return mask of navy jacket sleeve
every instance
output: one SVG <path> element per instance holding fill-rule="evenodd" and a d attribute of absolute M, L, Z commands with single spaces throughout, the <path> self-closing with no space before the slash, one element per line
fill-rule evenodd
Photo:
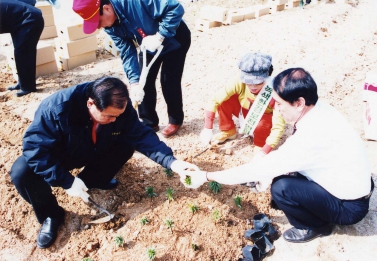
<path fill-rule="evenodd" d="M 140 2 L 142 7 L 154 20 L 158 20 L 159 24 L 158 29 L 159 33 L 165 37 L 171 37 L 175 36 L 177 28 L 178 28 L 184 14 L 184 9 L 182 5 L 178 1 L 172 0 L 144 0 Z"/>
<path fill-rule="evenodd" d="M 131 100 L 129 100 L 125 111 L 126 115 L 126 121 L 125 126 L 126 138 L 129 143 L 138 151 L 157 163 L 161 165 L 166 168 L 170 169 L 170 166 L 173 161 L 176 160 L 170 147 L 160 140 L 156 133 L 150 128 L 141 123 L 135 110 L 132 106 Z"/>
<path fill-rule="evenodd" d="M 112 39 L 117 47 L 120 51 L 120 56 L 122 61 L 122 65 L 130 84 L 139 82 L 140 70 L 138 61 L 137 50 L 132 40 L 128 37 L 121 37 L 122 32 L 122 28 L 118 27 L 113 27 L 104 30 Z"/>
<path fill-rule="evenodd" d="M 41 175 L 50 186 L 60 186 L 65 189 L 70 188 L 74 180 L 74 178 L 69 171 L 64 169 L 60 161 L 54 152 L 55 148 L 61 143 L 62 136 L 59 130 L 59 124 L 55 119 L 55 115 L 53 111 L 54 107 L 51 107 L 43 101 L 35 113 L 35 117 L 32 123 L 29 127 L 24 136 L 23 143 L 23 154 L 29 166 L 36 174 Z"/>

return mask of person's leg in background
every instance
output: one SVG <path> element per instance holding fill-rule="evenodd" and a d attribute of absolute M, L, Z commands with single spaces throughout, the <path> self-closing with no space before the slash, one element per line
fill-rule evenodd
<path fill-rule="evenodd" d="M 44 22 L 41 11 L 34 7 L 29 5 L 22 21 L 12 29 L 11 34 L 14 47 L 14 56 L 19 79 L 18 85 L 12 89 L 16 90 L 21 89 L 16 95 L 19 97 L 36 91 L 36 64 L 37 44 L 44 27 Z"/>
<path fill-rule="evenodd" d="M 62 224 L 64 220 L 65 212 L 63 208 L 59 206 L 55 196 L 52 193 L 50 185 L 45 182 L 42 176 L 35 174 L 29 167 L 24 157 L 20 156 L 14 163 L 11 169 L 10 174 L 12 183 L 14 184 L 18 192 L 28 203 L 32 205 L 34 211 L 37 219 L 40 224 L 43 224 L 38 236 L 37 243 L 38 247 L 42 248 L 46 248 L 52 245 L 56 239 L 58 227 Z"/>
<path fill-rule="evenodd" d="M 89 188 L 97 188 L 106 190 L 113 189 L 117 186 L 117 182 L 114 177 L 123 166 L 132 156 L 135 150 L 130 146 L 125 145 L 124 143 L 120 143 L 110 151 L 99 155 L 88 164 L 78 176 L 85 184 Z"/>
<path fill-rule="evenodd" d="M 169 137 L 177 132 L 179 128 L 183 123 L 184 117 L 183 107 L 182 90 L 181 82 L 185 63 L 186 56 L 191 44 L 191 33 L 187 26 L 183 21 L 181 23 L 174 37 L 182 46 L 176 50 L 169 52 L 163 56 L 160 79 L 163 95 L 167 106 L 167 110 L 169 119 L 169 123 L 162 132 L 165 137 Z"/>
<path fill-rule="evenodd" d="M 160 55 L 156 60 L 149 70 L 144 88 L 145 95 L 143 101 L 138 105 L 138 109 L 139 117 L 143 122 L 146 125 L 150 127 L 156 131 L 158 131 L 159 118 L 156 111 L 157 95 L 156 87 L 155 83 L 163 59 Z M 143 54 L 141 51 L 139 54 L 139 63 L 140 71 L 142 68 L 143 58 Z M 153 59 L 153 55 L 147 53 L 147 65 Z"/>
<path fill-rule="evenodd" d="M 229 139 L 235 139 L 237 135 L 236 127 L 234 122 L 232 118 L 234 114 L 234 116 L 238 117 L 241 109 L 240 103 L 238 99 L 238 94 L 235 94 L 225 101 L 220 104 L 217 109 L 219 117 L 219 126 L 220 132 L 214 136 L 213 140 L 218 143 L 222 143 Z"/>
<path fill-rule="evenodd" d="M 272 126 L 272 113 L 264 113 L 257 126 L 255 130 L 254 131 L 254 138 L 253 142 L 255 146 L 259 147 L 263 147 L 265 145 L 267 137 L 270 135 Z"/>

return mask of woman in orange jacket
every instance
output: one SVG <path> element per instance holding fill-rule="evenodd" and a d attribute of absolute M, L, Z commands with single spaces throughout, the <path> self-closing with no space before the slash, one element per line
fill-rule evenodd
<path fill-rule="evenodd" d="M 205 126 L 200 135 L 202 142 L 206 144 L 213 143 L 213 144 L 222 143 L 227 140 L 231 140 L 237 138 L 237 133 L 235 124 L 232 118 L 234 116 L 238 117 L 242 129 L 245 118 L 254 102 L 258 99 L 258 94 L 267 88 L 271 90 L 272 84 L 272 75 L 273 67 L 271 63 L 272 59 L 270 55 L 257 52 L 253 53 L 248 53 L 242 57 L 238 65 L 241 72 L 241 77 L 231 84 L 217 91 L 206 107 L 205 118 Z M 285 121 L 278 112 L 274 110 L 275 101 L 269 97 L 266 101 L 267 106 L 263 106 L 264 110 L 259 113 L 263 114 L 257 124 L 253 133 L 255 146 L 260 147 L 265 154 L 269 153 L 278 143 L 284 131 Z M 220 132 L 213 136 L 213 124 L 217 110 L 219 117 L 219 126 Z"/>

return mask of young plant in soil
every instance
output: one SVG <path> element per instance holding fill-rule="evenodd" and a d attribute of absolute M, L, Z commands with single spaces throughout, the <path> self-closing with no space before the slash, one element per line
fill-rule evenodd
<path fill-rule="evenodd" d="M 170 169 L 165 168 L 164 171 L 166 176 L 168 177 L 172 177 L 173 175 L 173 171 Z"/>
<path fill-rule="evenodd" d="M 215 210 L 217 209 L 213 210 L 212 214 L 212 218 L 216 224 L 218 221 L 220 221 L 221 217 L 221 212 L 220 214 L 219 210 Z"/>
<path fill-rule="evenodd" d="M 173 195 L 175 191 L 171 188 L 167 188 L 165 194 L 166 192 L 166 196 L 168 200 L 169 201 L 174 201 L 174 197 Z"/>
<path fill-rule="evenodd" d="M 174 224 L 174 221 L 168 218 L 168 219 L 165 220 L 165 224 L 167 225 L 168 229 L 170 229 L 171 233 L 173 233 L 172 228 Z"/>
<path fill-rule="evenodd" d="M 241 209 L 239 210 L 242 210 L 242 204 L 241 206 L 242 197 L 239 195 L 237 195 L 234 199 L 234 201 L 237 207 Z"/>
<path fill-rule="evenodd" d="M 149 259 L 150 260 L 154 260 L 156 256 L 156 250 L 153 248 L 149 248 L 147 251 L 147 255 Z"/>
<path fill-rule="evenodd" d="M 215 194 L 218 194 L 220 191 L 222 187 L 223 186 L 219 183 L 215 181 L 210 181 L 209 183 L 209 187 L 211 191 Z"/>
<path fill-rule="evenodd" d="M 191 244 L 191 248 L 195 251 L 199 250 L 199 248 L 196 244 L 192 243 L 194 244 Z"/>
<path fill-rule="evenodd" d="M 195 213 L 200 209 L 199 206 L 198 206 L 195 204 L 188 204 L 189 208 L 193 215 Z"/>
<path fill-rule="evenodd" d="M 188 175 L 185 179 L 185 181 L 184 181 L 186 185 L 191 185 L 192 184 L 191 179 L 190 175 L 189 177 Z"/>
<path fill-rule="evenodd" d="M 150 222 L 148 218 L 144 216 L 144 217 L 141 218 L 140 223 L 143 225 L 145 225 Z"/>
<path fill-rule="evenodd" d="M 116 236 L 114 239 L 116 246 L 121 247 L 123 247 L 124 243 L 124 238 L 121 236 Z"/>
<path fill-rule="evenodd" d="M 89 257 L 86 257 L 81 260 L 83 261 L 95 261 Z"/>
<path fill-rule="evenodd" d="M 147 192 L 148 197 L 152 199 L 153 197 L 157 197 L 157 195 L 154 191 L 154 188 L 152 186 L 148 186 L 146 189 L 146 194 Z"/>

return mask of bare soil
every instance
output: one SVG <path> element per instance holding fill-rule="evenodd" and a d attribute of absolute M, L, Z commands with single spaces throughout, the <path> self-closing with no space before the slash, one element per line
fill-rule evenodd
<path fill-rule="evenodd" d="M 42 99 L 59 90 L 106 75 L 124 78 L 120 59 L 106 52 L 101 46 L 105 33 L 100 31 L 96 62 L 75 69 L 37 78 L 38 92 L 19 98 L 5 88 L 15 83 L 7 64 L 4 52 L 0 50 L 0 260 L 82 260 L 85 256 L 97 260 L 148 260 L 147 249 L 152 248 L 156 250 L 156 260 L 237 260 L 241 255 L 242 246 L 253 243 L 243 238 L 244 231 L 251 228 L 253 215 L 264 212 L 281 232 L 291 227 L 283 213 L 270 207 L 270 192 L 255 194 L 243 186 L 223 186 L 218 195 L 211 192 L 207 184 L 197 190 L 187 189 L 180 183 L 178 176 L 168 177 L 162 167 L 138 153 L 120 170 L 116 177 L 121 185 L 113 191 L 90 190 L 90 194 L 101 205 L 115 215 L 114 219 L 105 224 L 93 225 L 87 222 L 103 216 L 94 205 L 84 203 L 81 199 L 68 196 L 62 188 L 53 189 L 59 203 L 66 211 L 65 223 L 59 230 L 59 235 L 54 245 L 48 249 L 43 250 L 36 248 L 36 237 L 40 227 L 30 206 L 18 194 L 11 182 L 8 173 L 14 161 L 22 152 L 22 136 L 33 118 L 33 114 Z M 320 98 L 327 100 L 344 114 L 364 139 L 364 134 L 362 120 L 363 107 L 362 90 L 366 73 L 370 71 L 377 71 L 377 2 L 373 0 L 359 0 L 357 5 L 325 3 L 287 10 L 229 26 L 223 26 L 199 33 L 195 28 L 195 19 L 199 18 L 200 6 L 211 5 L 233 8 L 245 7 L 268 2 L 239 0 L 227 1 L 204 0 L 199 2 L 185 2 L 185 19 L 192 31 L 192 44 L 188 54 L 182 83 L 185 111 L 185 122 L 176 136 L 166 139 L 159 135 L 173 150 L 177 158 L 195 163 L 203 170 L 213 171 L 230 168 L 250 161 L 254 154 L 254 147 L 250 139 L 238 139 L 213 150 L 208 150 L 196 157 L 204 149 L 199 140 L 199 135 L 204 123 L 204 107 L 209 96 L 217 89 L 238 76 L 237 61 L 245 51 L 261 51 L 272 55 L 275 74 L 287 68 L 300 66 L 311 72 L 318 85 Z M 333 235 L 303 244 L 289 244 L 281 238 L 274 242 L 275 250 L 266 260 L 373 260 L 377 254 L 376 245 L 377 235 L 376 196 L 372 195 L 370 211 L 364 220 L 353 226 L 335 226 Z M 377 168 L 377 141 L 364 140 L 376 182 Z M 158 108 L 161 128 L 167 125 L 166 106 L 157 80 L 158 96 Z M 68 3 L 64 2 L 62 9 L 54 10 L 57 17 L 65 17 L 70 12 Z M 158 197 L 149 198 L 144 190 L 152 185 Z M 174 201 L 168 201 L 165 192 L 168 187 L 174 189 Z M 126 243 L 121 247 L 115 245 L 114 240 L 117 235 L 123 237 Z M 242 210 L 235 205 L 234 199 L 239 194 L 242 198 Z M 199 210 L 194 214 L 190 212 L 189 204 L 199 205 Z M 174 223 L 171 232 L 164 222 L 169 217 Z M 222 217 L 215 222 L 212 212 L 218 210 Z M 141 224 L 142 217 L 146 217 L 151 221 L 145 225 Z M 192 250 L 192 244 L 199 246 L 197 251 Z M 285 133 L 282 142 L 288 137 Z"/>

